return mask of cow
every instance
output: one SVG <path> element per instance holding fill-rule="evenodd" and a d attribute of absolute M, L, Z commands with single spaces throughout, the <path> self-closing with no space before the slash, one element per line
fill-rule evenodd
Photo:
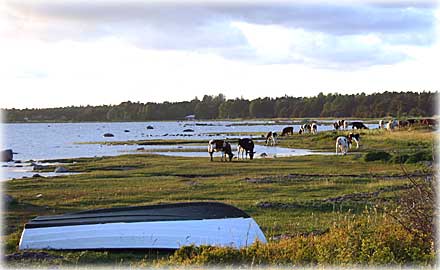
<path fill-rule="evenodd" d="M 311 125 L 307 123 L 305 124 L 304 124 L 300 127 L 299 134 L 302 134 L 308 132 L 310 133 L 311 131 Z"/>
<path fill-rule="evenodd" d="M 225 154 L 229 156 L 229 161 L 232 161 L 234 154 L 232 153 L 232 149 L 230 144 L 224 140 L 217 139 L 213 139 L 209 141 L 208 146 L 208 152 L 210 155 L 211 161 L 213 161 L 213 153 L 216 152 L 222 152 L 222 154 L 221 161 L 226 160 Z"/>
<path fill-rule="evenodd" d="M 292 127 L 285 127 L 285 129 L 284 127 L 280 136 L 291 135 L 293 135 L 293 132 L 294 128 Z"/>
<path fill-rule="evenodd" d="M 409 126 L 409 122 L 405 120 L 399 120 L 397 124 L 399 128 L 403 128 L 404 127 Z"/>
<path fill-rule="evenodd" d="M 379 120 L 379 129 L 383 129 L 385 125 L 385 121 L 383 120 Z"/>
<path fill-rule="evenodd" d="M 352 127 L 352 129 L 368 129 L 367 125 L 366 127 L 362 122 L 358 122 L 354 121 L 356 122 L 351 122 L 350 124 Z"/>
<path fill-rule="evenodd" d="M 436 126 L 436 120 L 434 119 L 426 118 L 424 119 L 423 119 L 419 122 L 423 125 L 431 127 L 432 126 Z"/>
<path fill-rule="evenodd" d="M 311 126 L 311 130 L 312 134 L 316 134 L 317 132 L 317 124 L 316 123 L 312 123 Z"/>
<path fill-rule="evenodd" d="M 357 150 L 359 148 L 360 140 L 360 134 L 356 133 L 352 133 L 350 132 L 348 136 L 348 138 L 350 142 L 350 149 L 353 141 L 356 143 L 357 147 L 356 146 Z"/>
<path fill-rule="evenodd" d="M 344 129 L 344 130 L 348 128 L 348 121 L 344 120 L 337 120 L 337 121 L 333 123 L 333 128 L 334 126 L 335 130 L 339 130 L 340 128 Z"/>
<path fill-rule="evenodd" d="M 240 158 L 240 152 L 243 160 L 244 153 L 245 155 L 246 160 L 249 153 L 250 160 L 252 160 L 256 152 L 254 152 L 254 142 L 249 138 L 245 138 L 243 139 L 238 139 L 238 145 L 237 150 L 238 148 L 237 158 Z"/>
<path fill-rule="evenodd" d="M 393 120 L 388 120 L 390 121 L 386 124 L 386 128 L 388 131 L 392 131 L 397 125 L 397 121 Z"/>
<path fill-rule="evenodd" d="M 345 129 L 348 129 L 348 125 L 349 125 L 348 121 L 344 120 L 341 121 L 343 121 L 343 125 L 342 125 L 345 131 Z"/>
<path fill-rule="evenodd" d="M 351 142 L 350 138 L 348 138 L 344 136 L 338 136 L 336 140 L 336 155 L 338 155 L 338 150 L 340 150 L 343 155 L 346 155 L 348 151 L 349 147 L 350 149 Z"/>
<path fill-rule="evenodd" d="M 265 144 L 267 145 L 271 144 L 269 145 L 276 145 L 276 141 L 277 133 L 271 131 L 266 134 L 266 139 Z"/>
<path fill-rule="evenodd" d="M 418 120 L 414 119 L 409 119 L 407 120 L 409 124 L 409 126 L 412 126 L 418 123 Z"/>

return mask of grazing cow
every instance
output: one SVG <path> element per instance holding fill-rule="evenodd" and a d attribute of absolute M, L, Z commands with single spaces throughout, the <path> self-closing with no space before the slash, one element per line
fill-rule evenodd
<path fill-rule="evenodd" d="M 383 129 L 384 128 L 385 122 L 384 120 L 380 120 L 379 123 L 379 129 Z"/>
<path fill-rule="evenodd" d="M 312 123 L 311 126 L 311 130 L 312 134 L 316 134 L 317 132 L 317 124 L 316 123 Z"/>
<path fill-rule="evenodd" d="M 351 142 L 350 145 L 350 149 L 353 141 L 356 143 L 357 147 L 356 146 L 357 150 L 359 148 L 360 140 L 360 134 L 356 133 L 352 133 L 350 132 L 348 136 L 349 141 Z"/>
<path fill-rule="evenodd" d="M 276 141 L 277 133 L 275 132 L 268 132 L 266 135 L 266 139 L 265 144 L 267 145 L 271 144 L 269 145 L 276 145 Z"/>
<path fill-rule="evenodd" d="M 346 129 L 348 126 L 348 121 L 344 120 L 337 120 L 333 125 L 337 131 L 338 129 L 339 131 L 339 127 L 340 128 Z"/>
<path fill-rule="evenodd" d="M 409 119 L 407 120 L 409 125 L 410 126 L 415 125 L 418 121 L 419 120 L 413 119 Z"/>
<path fill-rule="evenodd" d="M 366 127 L 362 122 L 351 122 L 352 129 L 368 129 L 367 125 Z"/>
<path fill-rule="evenodd" d="M 338 150 L 340 150 L 343 155 L 346 155 L 351 144 L 351 140 L 348 138 L 344 136 L 339 136 L 336 140 L 336 155 L 338 155 Z"/>
<path fill-rule="evenodd" d="M 226 158 L 225 155 L 228 155 L 229 157 L 229 161 L 231 161 L 234 155 L 232 152 L 231 145 L 227 142 L 225 140 L 213 139 L 214 140 L 210 140 L 208 146 L 208 152 L 210 155 L 211 161 L 213 161 L 213 153 L 216 152 L 222 152 L 222 156 L 221 158 L 222 162 L 224 159 L 226 162 Z"/>
<path fill-rule="evenodd" d="M 397 125 L 397 121 L 393 120 L 391 120 L 387 123 L 386 128 L 388 131 L 392 131 Z"/>
<path fill-rule="evenodd" d="M 423 125 L 431 127 L 432 126 L 436 126 L 436 121 L 435 119 L 425 118 L 426 119 L 422 119 L 420 123 Z"/>
<path fill-rule="evenodd" d="M 409 126 L 409 122 L 405 120 L 399 120 L 397 124 L 399 128 L 403 128 L 404 127 Z"/>
<path fill-rule="evenodd" d="M 252 160 L 256 152 L 254 152 L 254 142 L 249 138 L 245 138 L 243 139 L 238 139 L 238 148 L 237 146 L 238 151 L 237 158 L 240 158 L 240 152 L 243 160 L 244 156 L 244 153 L 245 155 L 246 160 L 249 153 L 250 160 Z"/>
<path fill-rule="evenodd" d="M 343 121 L 343 126 L 344 130 L 347 129 L 348 129 L 349 122 L 345 120 L 341 120 Z"/>
<path fill-rule="evenodd" d="M 291 135 L 293 135 L 293 132 L 294 128 L 292 127 L 285 127 L 285 129 L 284 127 L 280 136 Z"/>
<path fill-rule="evenodd" d="M 300 127 L 299 134 L 302 134 L 307 132 L 310 133 L 311 131 L 311 125 L 307 123 L 305 124 L 304 124 Z"/>

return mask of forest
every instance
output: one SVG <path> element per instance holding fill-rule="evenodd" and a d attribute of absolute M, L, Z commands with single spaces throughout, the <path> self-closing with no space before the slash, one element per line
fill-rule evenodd
<path fill-rule="evenodd" d="M 83 122 L 106 121 L 140 121 L 163 120 L 183 120 L 188 115 L 195 115 L 196 119 L 232 119 L 271 118 L 338 117 L 376 118 L 381 117 L 427 117 L 435 115 L 435 108 L 437 92 L 388 92 L 365 94 L 339 94 L 335 93 L 325 94 L 321 93 L 313 97 L 298 97 L 286 96 L 274 98 L 267 97 L 250 100 L 242 98 L 228 99 L 222 93 L 215 96 L 205 95 L 201 100 L 196 97 L 191 101 L 155 103 L 151 102 L 144 103 L 127 101 L 116 105 L 86 106 L 74 106 L 54 108 L 32 109 L 4 109 L 5 114 L 4 122 Z"/>

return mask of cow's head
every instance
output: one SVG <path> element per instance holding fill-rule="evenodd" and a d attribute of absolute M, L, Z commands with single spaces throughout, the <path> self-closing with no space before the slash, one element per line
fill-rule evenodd
<path fill-rule="evenodd" d="M 252 151 L 250 152 L 249 153 L 250 159 L 252 160 L 254 156 L 254 154 L 257 152 Z"/>

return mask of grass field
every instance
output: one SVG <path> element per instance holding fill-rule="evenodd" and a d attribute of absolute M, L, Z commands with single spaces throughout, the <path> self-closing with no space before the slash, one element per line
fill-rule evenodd
<path fill-rule="evenodd" d="M 219 156 L 211 163 L 208 155 L 202 158 L 170 157 L 146 154 L 99 158 L 83 158 L 68 166 L 69 170 L 82 173 L 63 177 L 18 179 L 5 182 L 3 191 L 17 200 L 5 208 L 4 215 L 5 219 L 4 240 L 6 254 L 17 253 L 17 244 L 24 224 L 33 217 L 96 208 L 142 205 L 172 202 L 201 201 L 218 201 L 234 205 L 249 213 L 258 223 L 271 243 L 277 243 L 283 236 L 321 234 L 348 215 L 362 216 L 366 208 L 372 209 L 376 205 L 392 203 L 408 186 L 408 179 L 402 170 L 402 165 L 415 179 L 422 179 L 433 172 L 424 162 L 400 163 L 379 161 L 364 161 L 365 152 L 386 151 L 394 155 L 434 150 L 434 133 L 429 129 L 389 132 L 377 130 L 361 131 L 361 147 L 352 151 L 348 156 L 334 156 L 316 155 L 297 157 L 275 158 L 221 162 Z M 59 252 L 51 251 L 50 254 L 61 255 L 62 259 L 32 261 L 25 259 L 10 263 L 14 265 L 31 264 L 55 264 L 72 265 L 92 263 L 130 265 L 150 265 L 160 258 L 166 261 L 170 254 L 151 251 L 111 252 Z M 279 139 L 279 146 L 334 151 L 334 139 L 346 131 L 335 132 L 323 132 L 316 135 L 296 135 Z"/>

